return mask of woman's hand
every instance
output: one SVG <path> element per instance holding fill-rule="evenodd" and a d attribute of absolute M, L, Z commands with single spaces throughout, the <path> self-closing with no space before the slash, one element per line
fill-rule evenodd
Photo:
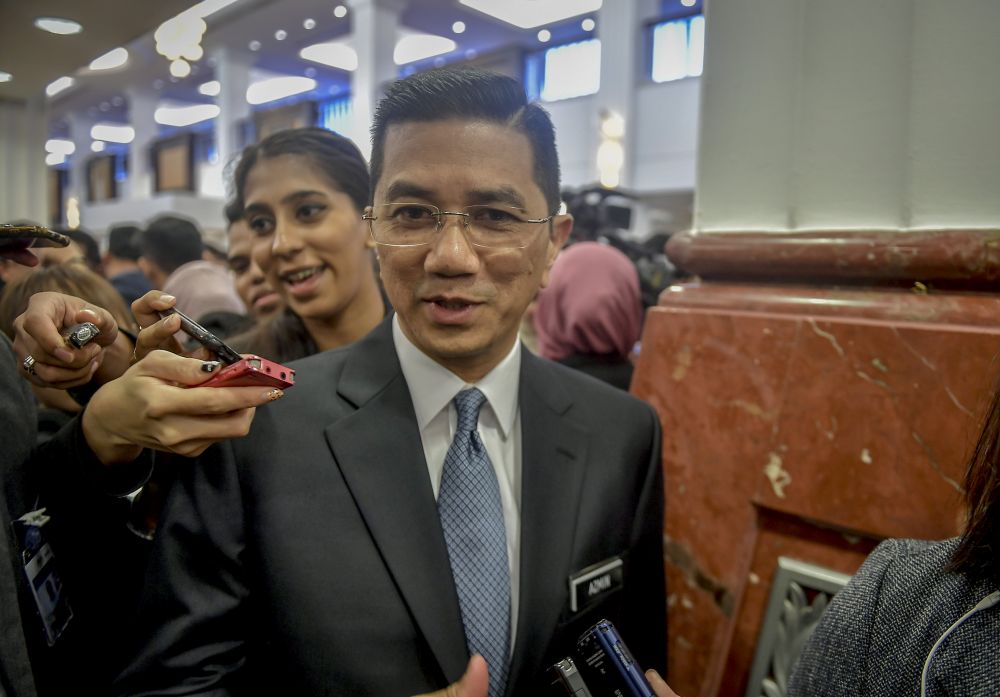
<path fill-rule="evenodd" d="M 151 290 L 132 303 L 131 309 L 141 328 L 138 337 L 133 356 L 133 361 L 138 361 L 154 350 L 164 350 L 179 355 L 185 355 L 183 348 L 176 338 L 176 334 L 180 331 L 180 317 L 174 314 L 162 319 L 157 312 L 171 309 L 176 303 L 176 298 L 158 290 Z"/>
<path fill-rule="evenodd" d="M 188 457 L 197 456 L 215 442 L 245 436 L 249 429 L 256 407 L 280 398 L 284 394 L 280 390 L 257 387 L 196 387 L 222 368 L 220 363 L 187 358 L 157 350 L 150 353 L 141 361 L 132 366 L 122 377 L 105 385 L 93 395 L 83 415 L 83 431 L 88 444 L 100 460 L 108 466 L 133 461 L 145 447 L 162 450 Z"/>
<path fill-rule="evenodd" d="M 120 376 L 128 367 L 132 349 L 130 340 L 118 331 L 117 323 L 108 311 L 74 296 L 46 291 L 35 293 L 30 299 L 26 310 L 14 320 L 15 335 L 14 348 L 19 360 L 24 361 L 27 356 L 34 358 L 32 369 L 26 373 L 26 378 L 38 386 L 65 389 L 82 385 L 94 380 L 102 384 Z M 98 327 L 100 334 L 91 342 L 81 348 L 76 348 L 68 344 L 61 334 L 67 327 L 89 321 Z"/>

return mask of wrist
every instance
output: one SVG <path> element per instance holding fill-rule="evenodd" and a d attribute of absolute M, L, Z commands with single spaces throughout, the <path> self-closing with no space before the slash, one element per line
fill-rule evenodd
<path fill-rule="evenodd" d="M 110 468 L 115 466 L 129 463 L 136 459 L 142 451 L 142 447 L 132 443 L 110 429 L 101 414 L 100 391 L 98 392 L 84 411 L 81 422 L 83 435 L 88 446 L 102 464 Z"/>

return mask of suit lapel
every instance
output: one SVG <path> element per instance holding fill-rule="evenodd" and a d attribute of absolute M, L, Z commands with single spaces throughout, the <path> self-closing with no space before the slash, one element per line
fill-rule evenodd
<path fill-rule="evenodd" d="M 529 681 L 538 673 L 555 630 L 560 612 L 566 603 L 575 531 L 586 460 L 586 431 L 564 416 L 573 404 L 561 386 L 557 376 L 538 358 L 524 350 L 519 391 L 522 444 L 521 534 L 520 593 L 516 644 L 512 659 L 511 675 L 517 678 L 508 687 L 508 695 L 531 694 L 539 688 Z"/>
<path fill-rule="evenodd" d="M 458 602 L 411 400 L 392 342 L 389 319 L 350 352 L 337 391 L 358 409 L 327 427 L 325 434 L 337 463 L 376 544 L 403 597 L 448 681 L 462 675 L 468 655 Z"/>

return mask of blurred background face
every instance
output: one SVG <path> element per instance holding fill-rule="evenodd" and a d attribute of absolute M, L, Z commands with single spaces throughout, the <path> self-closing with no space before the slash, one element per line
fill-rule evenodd
<path fill-rule="evenodd" d="M 229 249 L 228 254 L 228 266 L 233 274 L 235 287 L 240 297 L 254 316 L 258 318 L 270 315 L 281 306 L 281 298 L 268 281 L 264 273 L 252 258 L 252 236 L 249 226 L 245 220 L 238 220 L 231 225 L 228 232 Z"/>
<path fill-rule="evenodd" d="M 252 235 L 252 258 L 264 272 L 268 281 L 294 312 L 304 319 L 323 320 L 334 319 L 347 309 L 357 294 L 365 275 L 372 272 L 368 250 L 371 246 L 367 228 L 352 200 L 320 173 L 308 158 L 294 155 L 284 155 L 260 160 L 249 173 L 245 189 L 245 219 Z"/>

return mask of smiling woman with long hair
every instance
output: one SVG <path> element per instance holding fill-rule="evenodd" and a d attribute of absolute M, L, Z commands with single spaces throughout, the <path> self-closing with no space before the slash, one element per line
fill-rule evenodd
<path fill-rule="evenodd" d="M 388 311 L 378 283 L 368 228 L 361 217 L 369 195 L 369 176 L 365 160 L 352 141 L 319 127 L 283 130 L 246 149 L 234 173 L 237 203 L 251 232 L 251 259 L 264 271 L 271 286 L 280 294 L 286 306 L 278 315 L 230 342 L 239 352 L 259 354 L 282 363 L 350 343 L 364 336 L 380 322 Z"/>

